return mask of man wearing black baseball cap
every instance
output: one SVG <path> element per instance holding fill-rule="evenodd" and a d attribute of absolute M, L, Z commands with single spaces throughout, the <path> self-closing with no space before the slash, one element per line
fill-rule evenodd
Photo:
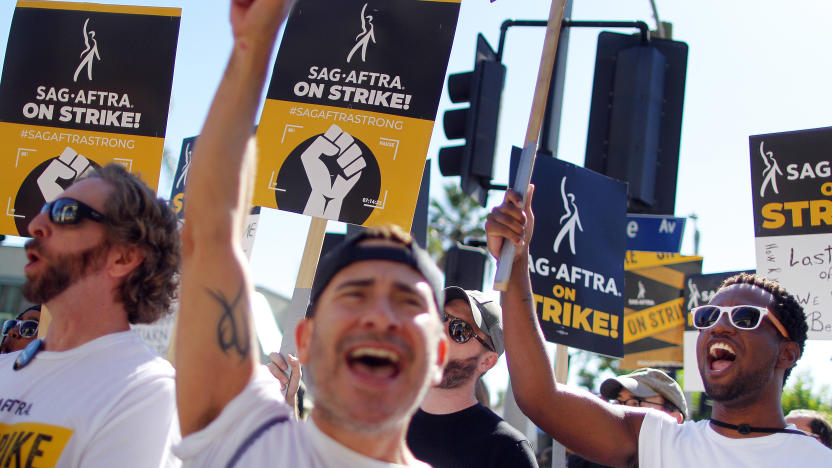
<path fill-rule="evenodd" d="M 449 340 L 448 360 L 441 382 L 429 390 L 420 408 L 413 417 L 407 435 L 408 444 L 415 455 L 436 468 L 451 467 L 537 467 L 534 454 L 526 438 L 488 408 L 477 401 L 475 394 L 476 384 L 485 373 L 493 367 L 504 352 L 501 312 L 499 304 L 481 292 L 466 290 L 453 286 L 445 289 L 444 318 L 446 335 Z"/>
<path fill-rule="evenodd" d="M 174 451 L 189 466 L 260 466 L 339 468 L 395 466 L 424 467 L 407 448 L 405 436 L 409 421 L 430 386 L 439 383 L 448 343 L 441 331 L 442 275 L 407 233 L 395 228 L 370 229 L 342 245 L 320 262 L 307 315 L 294 329 L 300 363 L 305 366 L 306 383 L 315 403 L 308 421 L 292 420 L 278 383 L 259 362 L 251 310 L 252 282 L 240 243 L 243 220 L 248 212 L 256 158 L 252 130 L 275 39 L 291 0 L 234 0 L 231 4 L 231 22 L 234 39 L 233 53 L 192 156 L 186 194 L 188 204 L 183 232 L 183 265 L 181 298 L 176 337 L 177 407 L 184 440 Z"/>

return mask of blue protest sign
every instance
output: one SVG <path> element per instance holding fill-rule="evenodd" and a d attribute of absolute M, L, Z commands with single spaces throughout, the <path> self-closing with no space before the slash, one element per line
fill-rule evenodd
<path fill-rule="evenodd" d="M 626 233 L 627 250 L 662 252 L 680 252 L 681 245 L 686 219 L 665 215 L 627 214 Z"/>
<path fill-rule="evenodd" d="M 622 325 L 625 245 L 624 232 L 626 217 L 626 184 L 581 167 L 545 156 L 537 158 L 532 178 L 536 187 L 533 202 L 535 217 L 535 232 L 530 244 L 529 266 L 536 309 L 545 338 L 549 341 L 614 357 L 622 357 Z"/>

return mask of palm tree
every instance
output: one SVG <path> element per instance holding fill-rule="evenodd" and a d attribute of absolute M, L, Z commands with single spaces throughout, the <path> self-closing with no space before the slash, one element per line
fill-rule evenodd
<path fill-rule="evenodd" d="M 470 240 L 477 240 L 481 241 L 485 239 L 484 225 L 488 212 L 484 209 L 472 198 L 463 192 L 459 186 L 454 184 L 444 184 L 446 203 L 441 203 L 435 199 L 431 199 L 429 209 L 428 250 L 439 266 L 444 269 L 446 251 L 457 242 L 463 243 Z"/>

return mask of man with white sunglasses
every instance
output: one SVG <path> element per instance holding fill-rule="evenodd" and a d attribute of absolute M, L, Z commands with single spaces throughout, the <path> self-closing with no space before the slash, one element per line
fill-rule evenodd
<path fill-rule="evenodd" d="M 475 393 L 477 383 L 483 375 L 495 365 L 504 351 L 501 312 L 500 304 L 479 291 L 472 291 L 452 286 L 445 288 L 444 316 L 445 332 L 449 340 L 448 359 L 441 382 L 429 390 L 419 409 L 413 416 L 407 434 L 407 442 L 416 457 L 429 463 L 436 468 L 449 467 L 537 467 L 535 456 L 528 441 L 522 434 L 477 400 Z"/>
<path fill-rule="evenodd" d="M 530 202 L 535 188 L 531 185 L 525 205 L 518 194 L 509 190 L 503 203 L 492 211 L 486 224 L 489 248 L 493 254 L 498 255 L 505 239 L 516 246 L 509 283 L 503 295 L 504 333 L 512 388 L 520 408 L 537 426 L 586 459 L 612 466 L 677 467 L 798 466 L 805 467 L 832 467 L 832 452 L 784 421 L 781 399 L 785 379 L 802 354 L 808 328 L 800 305 L 778 284 L 755 275 L 741 274 L 726 280 L 709 305 L 694 312 L 694 324 L 701 330 L 697 342 L 697 361 L 706 389 L 714 403 L 712 419 L 682 424 L 656 410 L 607 403 L 582 390 L 557 383 L 543 345 L 543 338 L 537 320 L 528 267 L 528 247 L 535 224 Z"/>

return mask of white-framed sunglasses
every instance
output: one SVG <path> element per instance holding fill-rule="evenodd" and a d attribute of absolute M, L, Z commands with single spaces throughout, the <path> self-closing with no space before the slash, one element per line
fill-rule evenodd
<path fill-rule="evenodd" d="M 727 313 L 731 324 L 736 328 L 742 330 L 753 330 L 759 327 L 764 317 L 768 317 L 771 322 L 784 338 L 790 340 L 789 334 L 778 318 L 765 307 L 760 306 L 746 305 L 724 306 L 707 305 L 693 308 L 691 312 L 693 319 L 693 326 L 701 330 L 705 330 L 711 328 L 721 319 L 722 315 Z"/>

